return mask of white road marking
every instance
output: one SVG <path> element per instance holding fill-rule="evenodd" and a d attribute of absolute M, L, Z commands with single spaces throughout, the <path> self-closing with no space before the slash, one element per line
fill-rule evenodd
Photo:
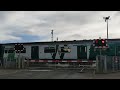
<path fill-rule="evenodd" d="M 9 72 L 7 72 L 3 74 L 0 74 L 0 75 L 4 75 L 13 74 L 19 72 L 21 72 L 17 70 L 15 71 L 7 73 Z"/>
<path fill-rule="evenodd" d="M 28 70 L 31 71 L 54 71 L 52 70 Z"/>

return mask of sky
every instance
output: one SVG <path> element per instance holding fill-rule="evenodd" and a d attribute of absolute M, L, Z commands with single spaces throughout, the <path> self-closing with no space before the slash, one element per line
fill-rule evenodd
<path fill-rule="evenodd" d="M 96 39 L 100 37 L 105 39 L 106 37 L 107 39 L 107 24 L 103 18 L 104 17 L 110 16 L 110 20 L 108 21 L 109 29 L 109 39 L 116 38 L 120 38 L 120 11 L 0 11 L 0 42 L 38 42 L 51 41 L 51 30 L 54 30 L 53 34 L 53 40 L 55 41 L 57 40 L 57 36 L 59 41 L 68 40 L 79 40 L 88 39 L 86 40 L 92 39 Z"/>

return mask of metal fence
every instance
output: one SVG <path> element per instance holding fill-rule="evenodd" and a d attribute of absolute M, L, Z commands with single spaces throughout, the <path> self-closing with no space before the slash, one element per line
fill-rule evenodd
<path fill-rule="evenodd" d="M 120 70 L 120 57 L 118 56 L 97 56 L 96 59 L 96 73 L 106 73 L 115 72 Z"/>
<path fill-rule="evenodd" d="M 2 68 L 9 69 L 13 68 L 14 69 L 22 69 L 27 68 L 29 64 L 27 59 L 25 63 L 25 57 L 23 56 L 20 57 L 19 58 L 17 57 L 13 59 L 14 58 L 9 58 L 7 57 L 3 58 L 3 64 L 1 66 Z"/>

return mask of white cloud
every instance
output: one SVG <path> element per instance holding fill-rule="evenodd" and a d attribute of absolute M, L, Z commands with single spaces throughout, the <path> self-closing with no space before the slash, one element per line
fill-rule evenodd
<path fill-rule="evenodd" d="M 47 41 L 51 40 L 51 31 L 53 28 L 54 32 L 54 40 L 55 38 L 55 41 L 58 36 L 59 40 L 70 40 L 89 39 L 97 38 L 101 37 L 106 38 L 106 24 L 103 19 L 104 16 L 111 16 L 111 20 L 109 20 L 109 37 L 112 38 L 119 38 L 120 29 L 119 31 L 120 25 L 119 27 L 120 20 L 120 16 L 118 11 L 8 11 L 10 12 L 6 11 L 5 12 L 1 11 L 0 14 L 0 18 L 2 18 L 0 22 L 0 36 L 1 40 L 22 40 L 22 37 L 16 37 L 15 33 L 16 34 L 25 34 L 32 35 L 41 37 L 39 38 L 41 39 L 36 39 L 39 41 Z M 41 38 L 42 37 L 40 36 L 47 37 L 45 38 Z"/>

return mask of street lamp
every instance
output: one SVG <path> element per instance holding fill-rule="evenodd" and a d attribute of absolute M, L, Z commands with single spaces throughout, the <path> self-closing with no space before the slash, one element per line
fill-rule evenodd
<path fill-rule="evenodd" d="M 107 40 L 108 38 L 108 21 L 110 18 L 110 16 L 106 17 L 103 17 L 103 20 L 104 18 L 106 23 L 107 21 Z"/>

